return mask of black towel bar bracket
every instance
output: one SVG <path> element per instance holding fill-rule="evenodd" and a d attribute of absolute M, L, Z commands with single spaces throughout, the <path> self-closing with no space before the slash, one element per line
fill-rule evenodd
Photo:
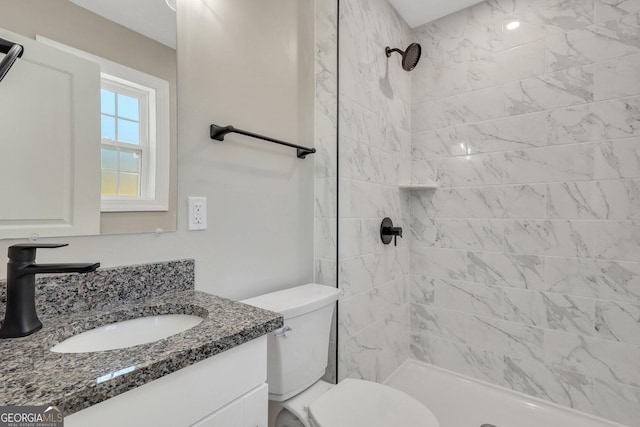
<path fill-rule="evenodd" d="M 5 76 L 9 70 L 17 59 L 22 57 L 24 50 L 23 46 L 19 44 L 0 38 L 0 53 L 6 54 L 5 55 L 0 62 L 0 82 Z"/>
<path fill-rule="evenodd" d="M 263 140 L 277 144 L 288 146 L 297 149 L 297 158 L 305 159 L 307 155 L 316 153 L 316 148 L 309 148 L 286 142 L 247 131 L 237 129 L 232 126 L 220 126 L 212 124 L 210 128 L 210 137 L 215 140 L 224 141 L 225 136 L 230 133 L 236 133 L 247 136 Z"/>

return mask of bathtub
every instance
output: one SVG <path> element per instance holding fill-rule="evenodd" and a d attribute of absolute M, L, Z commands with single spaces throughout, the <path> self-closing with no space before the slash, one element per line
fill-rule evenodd
<path fill-rule="evenodd" d="M 387 385 L 408 393 L 429 408 L 440 422 L 440 427 L 480 427 L 484 425 L 500 427 L 625 427 L 625 426 L 522 394 L 414 360 L 408 360 L 386 381 Z"/>

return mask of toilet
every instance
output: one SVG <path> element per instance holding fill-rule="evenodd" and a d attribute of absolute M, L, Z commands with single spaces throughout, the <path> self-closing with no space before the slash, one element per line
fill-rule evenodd
<path fill-rule="evenodd" d="M 284 326 L 268 335 L 267 381 L 269 388 L 270 412 L 270 427 L 290 427 L 292 415 L 305 427 L 439 427 L 439 423 L 429 409 L 407 394 L 387 386 L 364 380 L 346 379 L 335 385 L 320 380 L 327 366 L 330 331 L 335 304 L 341 293 L 339 289 L 315 284 L 309 284 L 271 293 L 242 301 L 244 303 L 283 314 Z"/>

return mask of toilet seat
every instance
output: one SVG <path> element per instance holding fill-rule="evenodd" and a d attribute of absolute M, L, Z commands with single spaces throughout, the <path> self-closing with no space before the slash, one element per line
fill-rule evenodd
<path fill-rule="evenodd" d="M 352 427 L 356 426 L 379 427 L 439 427 L 439 423 L 430 410 L 408 394 L 387 386 L 367 381 L 351 379 L 345 379 L 312 402 L 308 408 L 309 419 L 314 427 Z"/>

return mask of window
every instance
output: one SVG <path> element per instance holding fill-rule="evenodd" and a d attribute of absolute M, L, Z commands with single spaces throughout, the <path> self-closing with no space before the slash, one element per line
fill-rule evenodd
<path fill-rule="evenodd" d="M 149 194 L 153 193 L 152 183 L 146 177 L 146 172 L 150 167 L 149 163 L 151 152 L 149 145 L 149 99 L 153 93 L 151 89 L 147 91 L 139 90 L 129 85 L 116 82 L 107 78 L 103 77 L 101 91 L 101 193 L 103 200 L 112 200 L 132 198 L 144 199 L 149 198 Z"/>
<path fill-rule="evenodd" d="M 101 83 L 100 93 L 101 105 L 101 212 L 162 211 L 167 211 L 169 207 L 170 140 L 169 83 L 156 77 L 38 36 L 38 40 L 97 63 L 100 67 Z"/>

